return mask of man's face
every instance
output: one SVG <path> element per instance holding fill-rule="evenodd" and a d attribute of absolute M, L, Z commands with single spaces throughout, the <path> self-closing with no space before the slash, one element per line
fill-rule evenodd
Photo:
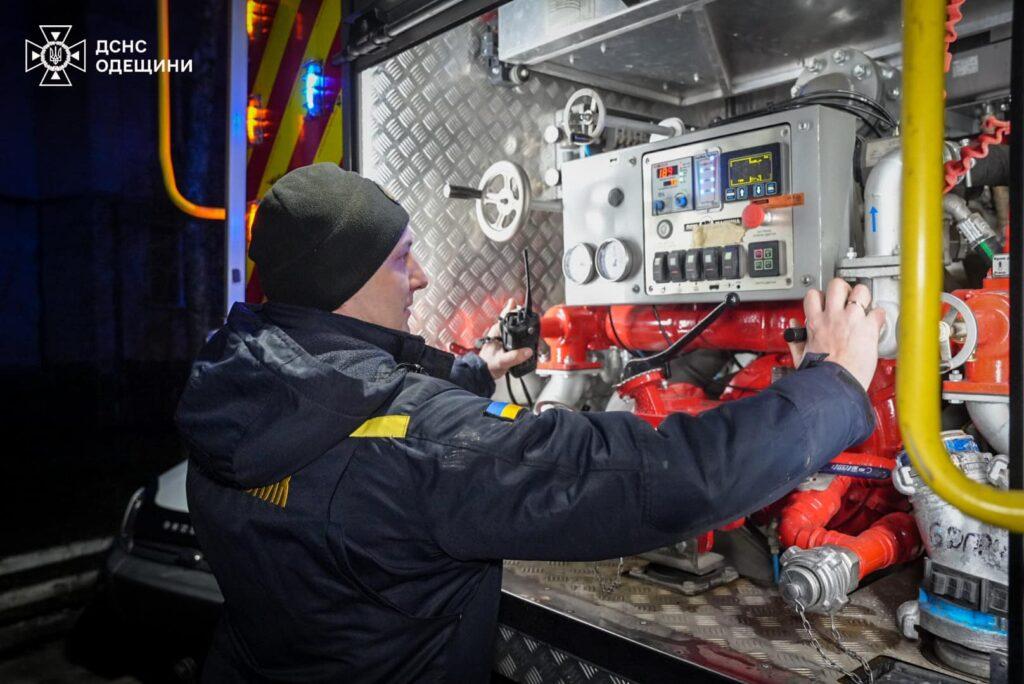
<path fill-rule="evenodd" d="M 399 241 L 385 261 L 359 291 L 337 309 L 337 313 L 389 328 L 409 332 L 408 324 L 414 293 L 428 285 L 427 275 L 410 250 L 414 240 L 413 232 L 407 227 Z"/>

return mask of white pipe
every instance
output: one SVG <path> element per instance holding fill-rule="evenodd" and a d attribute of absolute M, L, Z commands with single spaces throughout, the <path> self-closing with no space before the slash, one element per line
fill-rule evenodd
<path fill-rule="evenodd" d="M 893 255 L 899 252 L 902 173 L 902 159 L 900 149 L 894 149 L 881 159 L 868 176 L 864 194 L 864 255 L 868 257 Z"/>
<path fill-rule="evenodd" d="M 889 276 L 871 278 L 872 305 L 885 311 L 886 319 L 879 337 L 879 357 L 887 359 L 895 359 L 898 351 L 898 322 L 900 313 L 899 300 L 899 281 Z"/>
<path fill-rule="evenodd" d="M 992 402 L 968 401 L 966 407 L 974 425 L 986 440 L 998 454 L 1009 454 L 1009 404 Z"/>
<path fill-rule="evenodd" d="M 580 408 L 580 402 L 586 389 L 589 375 L 593 372 L 581 371 L 552 371 L 549 380 L 537 398 L 535 405 L 535 413 L 540 413 L 551 408 L 566 408 L 575 410 Z"/>

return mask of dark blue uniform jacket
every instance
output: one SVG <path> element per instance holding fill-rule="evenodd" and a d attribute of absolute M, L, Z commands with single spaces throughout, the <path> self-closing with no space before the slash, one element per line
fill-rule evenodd
<path fill-rule="evenodd" d="M 523 410 L 512 421 L 487 412 L 494 385 L 482 361 L 473 354 L 453 364 L 451 356 L 425 346 L 423 339 L 334 314 L 281 305 L 237 306 L 195 361 L 176 419 L 191 450 L 187 498 L 196 533 L 225 597 L 225 611 L 204 674 L 209 681 L 487 681 L 505 558 L 580 561 L 613 558 L 667 545 L 754 511 L 781 497 L 842 450 L 868 437 L 875 422 L 865 392 L 842 368 L 829 362 L 791 374 L 755 397 L 729 403 L 699 416 L 671 415 L 656 429 L 627 412 L 581 413 L 554 409 L 537 416 Z"/>

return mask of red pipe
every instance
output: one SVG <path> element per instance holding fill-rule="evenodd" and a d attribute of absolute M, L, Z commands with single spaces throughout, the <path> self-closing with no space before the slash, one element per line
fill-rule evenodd
<path fill-rule="evenodd" d="M 741 351 L 770 352 L 784 352 L 789 350 L 784 338 L 784 331 L 789 325 L 790 319 L 804 320 L 802 302 L 753 302 L 739 305 L 726 312 L 693 343 L 692 348 L 717 348 Z M 657 308 L 657 316 L 652 306 L 613 306 L 605 326 L 605 335 L 610 340 L 619 339 L 625 347 L 641 350 L 660 350 L 667 346 L 666 336 L 673 342 L 688 332 L 712 309 L 713 305 L 669 305 Z"/>
<path fill-rule="evenodd" d="M 889 481 L 836 476 L 824 491 L 794 491 L 781 509 L 779 535 L 783 546 L 811 547 L 835 543 L 857 553 L 862 577 L 881 568 L 913 558 L 920 552 L 921 542 L 913 518 L 904 512 L 906 500 L 895 497 Z M 712 305 L 666 305 L 657 309 L 647 306 L 582 307 L 556 306 L 546 312 L 541 321 L 541 335 L 551 350 L 551 356 L 538 367 L 550 370 L 578 370 L 601 365 L 588 359 L 589 353 L 614 346 L 646 351 L 660 351 L 689 331 L 711 310 Z M 760 352 L 765 354 L 735 376 L 721 397 L 722 401 L 750 395 L 771 383 L 776 367 L 791 367 L 783 334 L 792 319 L 804 321 L 801 302 L 745 303 L 726 312 L 693 343 L 692 348 L 714 348 Z M 695 415 L 722 403 L 707 396 L 701 388 L 685 383 L 668 383 L 659 369 L 628 380 L 618 391 L 636 401 L 636 415 L 656 426 L 670 413 L 683 412 Z M 868 391 L 879 427 L 869 440 L 856 448 L 868 453 L 845 452 L 835 462 L 891 469 L 900 441 L 895 418 L 893 362 L 882 361 Z M 825 528 L 833 519 L 844 532 Z M 711 536 L 702 537 L 702 546 L 710 546 Z"/>
<path fill-rule="evenodd" d="M 850 487 L 852 478 L 844 476 L 836 476 L 824 490 L 809 490 L 792 492 L 781 513 L 778 531 L 781 547 L 786 548 L 794 545 L 805 549 L 821 545 L 820 536 L 826 532 L 825 526 L 839 510 L 844 496 Z"/>
<path fill-rule="evenodd" d="M 921 541 L 913 516 L 903 511 L 892 512 L 876 520 L 861 533 L 853 536 L 825 528 L 839 511 L 850 488 L 871 481 L 837 475 L 824 490 L 797 491 L 791 494 L 782 510 L 778 531 L 782 547 L 796 546 L 806 549 L 828 544 L 832 544 L 848 548 L 858 556 L 860 577 L 897 563 L 905 562 L 917 556 L 921 550 Z M 836 462 L 892 469 L 892 460 L 874 455 L 845 453 Z M 879 481 L 880 486 L 888 481 Z"/>
<path fill-rule="evenodd" d="M 656 310 L 651 306 L 580 307 L 560 305 L 547 310 L 541 320 L 541 336 L 551 350 L 551 357 L 539 365 L 544 370 L 573 370 L 596 367 L 595 363 L 587 361 L 587 352 L 601 350 L 616 346 L 645 351 L 661 350 L 688 332 L 712 309 L 713 305 L 664 305 Z M 704 332 L 692 345 L 692 349 L 711 348 L 760 352 L 784 352 L 789 351 L 783 336 L 791 318 L 803 321 L 802 303 L 798 302 L 754 302 L 740 305 L 727 312 Z"/>
<path fill-rule="evenodd" d="M 922 552 L 922 545 L 915 519 L 912 514 L 905 512 L 895 512 L 882 517 L 864 532 L 854 537 L 835 534 L 842 537 L 844 545 L 851 549 L 860 559 L 859 578 L 863 578 L 876 571 L 897 564 L 905 563 L 917 557 Z"/>
<path fill-rule="evenodd" d="M 608 307 L 573 307 L 565 305 L 558 305 L 547 310 L 541 319 L 541 335 L 551 352 L 549 359 L 538 364 L 540 368 L 551 370 L 581 370 L 601 367 L 601 361 L 589 361 L 588 352 L 606 349 L 613 343 L 603 334 L 604 321 L 608 314 Z"/>

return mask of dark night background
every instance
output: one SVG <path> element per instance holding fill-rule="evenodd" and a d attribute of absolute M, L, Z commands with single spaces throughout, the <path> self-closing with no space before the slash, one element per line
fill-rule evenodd
<path fill-rule="evenodd" d="M 95 70 L 97 39 L 146 39 L 148 50 L 142 58 L 156 59 L 156 2 L 131 0 L 8 2 L 0 32 L 4 62 L 0 74 L 6 99 L 0 112 L 0 374 L 2 378 L 5 493 L 0 499 L 3 556 L 75 540 L 114 534 L 130 492 L 182 458 L 171 420 L 191 357 L 223 316 L 223 223 L 191 219 L 172 206 L 163 188 L 157 154 L 157 76 L 141 74 L 109 75 Z M 198 203 L 223 207 L 227 17 L 225 0 L 171 0 L 171 58 L 193 59 L 193 73 L 171 75 L 172 147 L 179 186 L 185 196 Z M 72 87 L 40 88 L 40 70 L 24 73 L 24 40 L 40 41 L 39 24 L 72 24 L 71 42 L 87 39 L 88 72 L 69 69 Z"/>

